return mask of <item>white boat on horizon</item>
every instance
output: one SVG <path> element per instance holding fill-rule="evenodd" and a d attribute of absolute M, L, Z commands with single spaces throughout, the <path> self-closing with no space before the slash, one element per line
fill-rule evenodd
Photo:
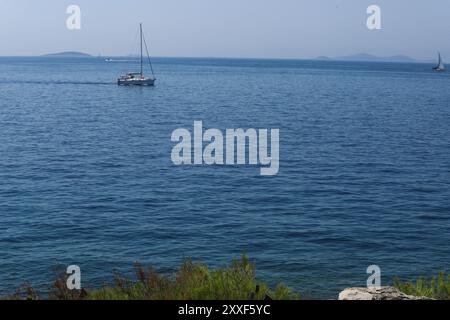
<path fill-rule="evenodd" d="M 154 86 L 156 80 L 153 69 L 149 54 L 147 44 L 143 33 L 142 26 L 142 22 L 140 25 L 140 72 L 130 72 L 126 74 L 119 77 L 118 80 L 118 85 L 121 86 L 135 85 L 142 86 Z M 151 72 L 151 76 L 145 76 L 143 70 L 143 52 L 144 44 L 147 54 L 147 56 Z"/>
<path fill-rule="evenodd" d="M 438 63 L 438 65 L 437 66 L 433 68 L 433 70 L 438 72 L 442 72 L 446 70 L 440 53 L 438 53 L 439 58 Z"/>

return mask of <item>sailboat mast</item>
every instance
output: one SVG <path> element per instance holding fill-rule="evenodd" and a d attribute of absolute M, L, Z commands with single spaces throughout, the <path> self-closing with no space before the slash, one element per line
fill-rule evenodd
<path fill-rule="evenodd" d="M 140 23 L 140 69 L 141 79 L 143 76 L 143 42 L 142 27 L 142 23 Z"/>

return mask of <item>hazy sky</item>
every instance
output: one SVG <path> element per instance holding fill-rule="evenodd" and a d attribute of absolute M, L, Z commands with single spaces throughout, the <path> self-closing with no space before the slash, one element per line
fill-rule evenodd
<path fill-rule="evenodd" d="M 133 52 L 138 23 L 143 21 L 146 34 L 151 43 L 151 55 L 156 56 L 239 57 L 309 58 L 323 55 L 338 56 L 362 52 L 385 56 L 399 54 L 404 54 L 421 59 L 435 58 L 436 51 L 440 50 L 444 56 L 450 56 L 450 0 L 421 1 L 417 0 L 213 0 L 129 0 L 125 1 L 97 0 L 0 0 L 0 55 L 38 55 L 51 52 L 68 51 L 81 51 L 97 55 L 127 55 Z M 382 30 L 369 31 L 366 26 L 366 8 L 373 3 L 382 8 Z M 80 5 L 82 12 L 80 31 L 71 31 L 66 28 L 66 8 L 72 4 Z"/>

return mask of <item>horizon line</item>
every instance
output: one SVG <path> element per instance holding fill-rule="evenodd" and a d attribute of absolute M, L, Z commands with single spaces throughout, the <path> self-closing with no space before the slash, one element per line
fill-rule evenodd
<path fill-rule="evenodd" d="M 346 60 L 348 58 L 364 55 L 379 59 L 388 59 L 384 61 L 358 60 L 355 62 L 365 62 L 363 61 L 372 62 L 382 62 L 415 63 L 430 63 L 435 61 L 432 59 L 419 59 L 403 54 L 398 54 L 386 56 L 379 56 L 372 54 L 361 52 L 360 53 L 350 54 L 338 57 L 334 57 L 323 55 L 309 58 L 303 57 L 249 57 L 241 56 L 243 57 L 231 56 L 174 56 L 170 55 L 164 56 L 154 56 L 150 58 L 162 59 L 166 58 L 183 59 L 214 59 L 223 60 L 227 59 L 232 60 L 284 60 L 289 61 L 304 60 L 309 61 L 314 60 L 321 61 L 356 61 L 350 59 Z M 60 51 L 60 52 L 40 54 L 38 55 L 0 55 L 1 58 L 30 58 L 49 57 L 58 58 L 59 54 L 62 58 L 65 53 L 70 53 L 85 55 L 85 58 L 135 58 L 137 55 L 108 55 L 100 54 L 96 55 L 81 51 Z M 406 60 L 413 60 L 411 61 L 389 61 L 388 58 L 395 58 L 397 57 L 402 57 Z"/>

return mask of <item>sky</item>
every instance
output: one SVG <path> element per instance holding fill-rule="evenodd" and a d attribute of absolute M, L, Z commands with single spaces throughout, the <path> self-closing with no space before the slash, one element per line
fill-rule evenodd
<path fill-rule="evenodd" d="M 363 52 L 380 56 L 403 54 L 418 59 L 434 59 L 437 51 L 450 58 L 450 0 L 419 1 L 401 0 L 129 0 L 125 1 L 97 0 L 0 0 L 0 56 L 35 55 L 65 51 L 80 51 L 102 56 L 120 56 L 137 53 L 137 37 L 138 23 L 143 22 L 152 56 L 185 57 L 299 58 L 304 59 L 326 56 L 336 57 Z M 68 5 L 78 5 L 81 9 L 81 30 L 68 30 L 65 22 L 69 16 L 66 12 Z M 366 25 L 368 6 L 374 4 L 381 8 L 381 30 L 369 30 Z"/>

